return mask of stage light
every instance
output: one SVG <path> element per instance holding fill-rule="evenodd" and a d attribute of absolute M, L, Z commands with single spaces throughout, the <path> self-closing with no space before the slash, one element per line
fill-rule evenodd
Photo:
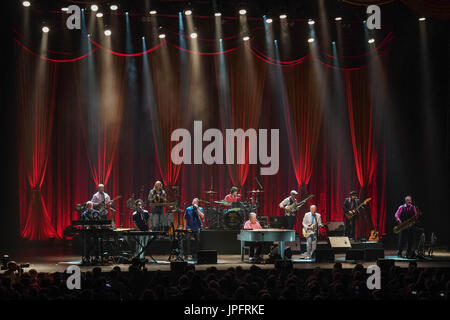
<path fill-rule="evenodd" d="M 152 14 L 150 15 L 154 15 L 158 12 L 156 10 L 152 10 L 148 13 Z"/>
<path fill-rule="evenodd" d="M 97 5 L 93 4 L 92 6 L 91 4 L 91 10 L 95 12 L 98 11 L 99 7 Z"/>
<path fill-rule="evenodd" d="M 28 7 L 32 4 L 28 1 L 23 1 L 23 3 L 22 3 L 24 7 Z"/>
<path fill-rule="evenodd" d="M 107 29 L 104 31 L 104 35 L 106 36 L 110 36 L 112 34 L 111 30 Z"/>
<path fill-rule="evenodd" d="M 166 37 L 165 34 L 159 34 L 159 38 L 162 39 L 164 39 Z"/>
<path fill-rule="evenodd" d="M 112 11 L 116 11 L 118 8 L 118 6 L 116 5 L 111 5 L 110 8 Z"/>
<path fill-rule="evenodd" d="M 217 17 L 220 17 L 221 15 L 221 13 L 220 12 L 216 12 L 214 15 Z"/>
<path fill-rule="evenodd" d="M 422 17 L 417 20 L 421 21 L 425 21 L 427 19 L 424 17 Z"/>
<path fill-rule="evenodd" d="M 243 39 L 244 41 L 248 41 L 249 40 L 249 36 L 244 36 Z"/>
<path fill-rule="evenodd" d="M 375 42 L 375 39 L 372 38 L 368 40 L 368 44 L 369 42 L 370 44 Z"/>
<path fill-rule="evenodd" d="M 246 10 L 245 9 L 241 9 L 240 11 L 239 9 L 239 14 L 244 15 L 246 14 Z"/>
<path fill-rule="evenodd" d="M 308 24 L 310 25 L 314 25 L 315 21 L 311 19 L 309 19 Z"/>
<path fill-rule="evenodd" d="M 282 14 L 278 17 L 281 19 L 286 19 L 287 17 L 287 15 L 286 14 Z"/>
<path fill-rule="evenodd" d="M 309 38 L 308 41 L 310 43 L 314 42 L 316 40 L 313 38 Z"/>
<path fill-rule="evenodd" d="M 45 33 L 47 33 L 51 30 L 46 26 L 45 25 L 42 29 L 42 31 Z"/>
<path fill-rule="evenodd" d="M 191 33 L 190 37 L 194 39 L 197 38 L 198 34 L 197 36 L 197 33 Z"/>
<path fill-rule="evenodd" d="M 342 17 L 337 17 L 336 16 L 335 21 L 341 21 L 342 19 Z"/>
<path fill-rule="evenodd" d="M 190 10 L 186 10 L 185 13 L 186 16 L 188 16 L 192 14 L 192 11 Z"/>
<path fill-rule="evenodd" d="M 270 18 L 268 18 L 267 20 L 266 18 L 266 23 L 270 24 L 271 23 L 274 21 Z"/>
<path fill-rule="evenodd" d="M 99 12 L 96 14 L 96 17 L 100 18 L 103 17 L 103 13 Z"/>
<path fill-rule="evenodd" d="M 68 8 L 66 7 L 64 7 L 60 9 L 63 11 L 66 12 L 68 11 Z"/>

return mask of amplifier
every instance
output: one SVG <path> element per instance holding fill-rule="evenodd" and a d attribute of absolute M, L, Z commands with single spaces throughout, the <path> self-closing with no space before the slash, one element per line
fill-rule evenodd
<path fill-rule="evenodd" d="M 317 262 L 334 262 L 335 258 L 334 250 L 331 248 L 322 248 L 324 249 L 319 249 L 315 251 L 316 261 Z"/>
<path fill-rule="evenodd" d="M 362 261 L 364 258 L 365 253 L 364 249 L 350 249 L 346 251 L 346 253 L 345 260 L 358 261 Z"/>
<path fill-rule="evenodd" d="M 217 264 L 217 251 L 215 250 L 201 250 L 199 251 L 198 252 L 198 259 L 197 264 Z"/>

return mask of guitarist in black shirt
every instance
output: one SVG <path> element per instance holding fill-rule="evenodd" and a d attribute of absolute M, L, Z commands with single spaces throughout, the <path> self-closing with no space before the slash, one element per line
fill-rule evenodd
<path fill-rule="evenodd" d="M 360 204 L 360 201 L 358 197 L 358 193 L 356 191 L 352 191 L 349 193 L 349 197 L 345 199 L 343 206 L 344 213 L 345 231 L 345 235 L 351 239 L 355 239 L 355 221 L 356 217 L 349 218 L 349 217 L 348 213 L 353 214 L 353 210 L 357 208 Z"/>

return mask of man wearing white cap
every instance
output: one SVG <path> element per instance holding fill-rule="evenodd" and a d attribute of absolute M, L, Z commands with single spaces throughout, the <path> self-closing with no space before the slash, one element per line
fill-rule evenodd
<path fill-rule="evenodd" d="M 292 205 L 298 203 L 296 197 L 299 193 L 295 190 L 292 190 L 289 197 L 285 198 L 279 205 L 279 207 L 285 210 L 286 224 L 286 228 L 289 229 L 294 229 L 295 224 L 296 220 L 296 216 L 295 211 L 292 211 L 288 209 L 291 207 L 296 207 Z"/>

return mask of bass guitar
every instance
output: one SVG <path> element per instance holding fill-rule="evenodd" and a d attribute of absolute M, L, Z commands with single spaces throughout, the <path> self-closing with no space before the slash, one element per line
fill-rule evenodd
<path fill-rule="evenodd" d="M 355 209 L 345 212 L 344 211 L 344 215 L 347 220 L 350 220 L 354 218 L 358 213 L 361 208 L 362 207 L 367 204 L 372 200 L 372 198 L 368 198 L 361 202 Z"/>
<path fill-rule="evenodd" d="M 312 195 L 310 195 L 306 198 L 303 200 L 299 202 L 295 202 L 285 207 L 284 206 L 284 210 L 289 213 L 293 213 L 298 210 L 308 201 L 314 197 L 313 193 Z"/>

